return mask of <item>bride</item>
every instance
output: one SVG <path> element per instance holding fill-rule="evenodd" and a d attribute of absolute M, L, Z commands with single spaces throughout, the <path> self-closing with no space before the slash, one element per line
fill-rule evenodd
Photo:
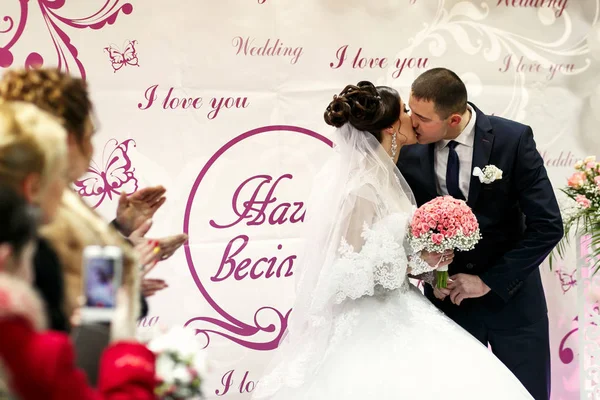
<path fill-rule="evenodd" d="M 255 389 L 253 399 L 307 400 L 400 399 L 522 400 L 532 398 L 510 371 L 481 343 L 439 311 L 408 281 L 408 276 L 431 272 L 436 264 L 443 265 L 451 262 L 453 254 L 413 253 L 406 241 L 407 225 L 415 209 L 412 192 L 395 166 L 401 145 L 416 143 L 415 134 L 404 104 L 395 90 L 388 87 L 375 87 L 369 82 L 361 82 L 354 86 L 347 86 L 330 104 L 325 112 L 325 122 L 335 127 L 336 152 L 317 176 L 308 210 L 306 251 L 298 275 L 296 298 L 287 329 L 269 370 Z"/>

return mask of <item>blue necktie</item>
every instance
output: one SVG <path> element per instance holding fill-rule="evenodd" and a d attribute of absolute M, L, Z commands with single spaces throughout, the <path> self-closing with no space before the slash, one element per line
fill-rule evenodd
<path fill-rule="evenodd" d="M 460 164 L 458 155 L 455 149 L 458 144 L 456 141 L 450 141 L 447 146 L 449 150 L 447 165 L 446 178 L 446 184 L 449 195 L 457 199 L 465 200 L 465 198 L 459 187 L 459 176 Z"/>

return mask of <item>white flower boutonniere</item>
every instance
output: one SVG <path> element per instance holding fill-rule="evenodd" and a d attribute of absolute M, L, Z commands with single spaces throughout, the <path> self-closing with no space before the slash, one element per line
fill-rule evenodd
<path fill-rule="evenodd" d="M 502 179 L 503 171 L 495 166 L 493 165 L 487 165 L 482 169 L 476 166 L 473 170 L 473 175 L 479 178 L 480 182 L 485 184 L 489 184 L 497 180 Z"/>

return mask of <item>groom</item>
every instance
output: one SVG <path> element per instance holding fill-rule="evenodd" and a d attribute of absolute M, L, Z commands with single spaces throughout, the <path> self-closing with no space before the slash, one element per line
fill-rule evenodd
<path fill-rule="evenodd" d="M 419 206 L 439 195 L 448 195 L 465 200 L 473 210 L 479 222 L 482 238 L 473 251 L 457 253 L 448 270 L 452 280 L 446 289 L 435 289 L 425 284 L 425 295 L 440 309 L 484 344 L 491 345 L 492 351 L 514 374 L 537 400 L 547 400 L 550 396 L 550 357 L 547 306 L 538 267 L 563 236 L 562 222 L 558 205 L 530 127 L 507 119 L 486 115 L 467 99 L 466 86 L 455 73 L 445 68 L 434 68 L 423 73 L 412 84 L 409 104 L 412 122 L 419 144 L 402 148 L 397 165 L 412 189 Z M 475 167 L 482 169 L 487 166 L 501 170 L 502 175 L 482 180 L 473 174 Z"/>

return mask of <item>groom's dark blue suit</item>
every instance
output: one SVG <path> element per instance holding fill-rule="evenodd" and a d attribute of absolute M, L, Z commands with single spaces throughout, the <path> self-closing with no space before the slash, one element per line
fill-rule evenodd
<path fill-rule="evenodd" d="M 481 183 L 477 177 L 471 177 L 467 203 L 473 209 L 480 226 L 482 239 L 472 251 L 455 253 L 454 261 L 449 267 L 450 275 L 461 273 L 477 275 L 491 288 L 491 292 L 481 298 L 464 300 L 460 306 L 453 305 L 448 297 L 443 301 L 436 299 L 430 286 L 425 284 L 425 295 L 442 311 L 486 345 L 490 344 L 497 357 L 504 362 L 537 400 L 548 400 L 550 393 L 550 358 L 547 307 L 539 271 L 539 265 L 563 236 L 562 220 L 557 202 L 541 157 L 536 148 L 532 130 L 529 126 L 495 116 L 487 116 L 469 102 L 476 113 L 476 122 L 473 155 L 473 168 L 494 165 L 503 171 L 503 178 L 490 184 Z M 419 206 L 438 196 L 434 166 L 434 144 L 403 146 L 399 158 L 398 167 L 412 189 Z M 450 369 L 453 360 L 447 360 Z"/>

